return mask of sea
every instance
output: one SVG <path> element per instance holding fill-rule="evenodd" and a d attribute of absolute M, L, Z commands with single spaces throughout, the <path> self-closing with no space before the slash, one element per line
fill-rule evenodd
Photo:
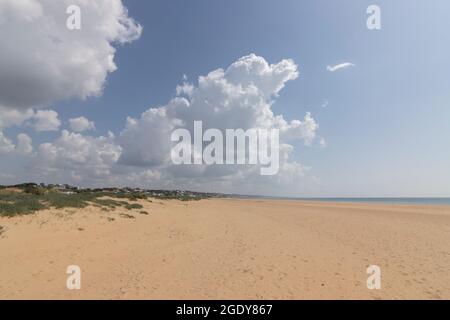
<path fill-rule="evenodd" d="M 362 203 L 370 203 L 393 204 L 400 204 L 423 205 L 450 205 L 450 198 L 404 198 L 386 198 L 295 198 L 301 200 L 309 200 L 331 202 L 339 202 Z"/>
<path fill-rule="evenodd" d="M 268 199 L 290 200 L 309 201 L 337 202 L 348 203 L 369 203 L 392 204 L 399 204 L 422 205 L 450 205 L 450 197 L 385 197 L 338 197 L 322 198 L 318 197 L 310 198 L 301 198 L 279 197 L 255 196 L 238 196 L 241 198 Z"/>

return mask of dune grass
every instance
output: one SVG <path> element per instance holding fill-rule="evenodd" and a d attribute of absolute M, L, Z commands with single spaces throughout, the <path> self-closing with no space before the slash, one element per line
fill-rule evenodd
<path fill-rule="evenodd" d="M 5 193 L 0 194 L 0 216 L 12 216 L 20 214 L 28 214 L 40 210 L 47 208 L 47 206 L 41 201 L 40 196 L 35 195 L 31 194 L 19 193 Z"/>
<path fill-rule="evenodd" d="M 40 186 L 33 183 L 11 186 L 0 186 L 0 216 L 10 216 L 30 214 L 40 210 L 52 208 L 60 209 L 65 208 L 84 208 L 90 205 L 100 208 L 104 211 L 110 211 L 120 207 L 129 210 L 134 210 L 143 209 L 142 205 L 136 202 L 139 200 L 145 200 L 152 202 L 147 193 L 138 191 L 134 192 L 125 189 L 118 192 L 102 189 L 95 190 L 85 189 L 69 191 L 65 190 L 61 191 L 52 187 Z M 159 199 L 170 200 L 174 199 L 182 201 L 193 201 L 203 199 L 209 195 L 181 194 L 177 191 L 157 191 L 150 197 Z"/>
<path fill-rule="evenodd" d="M 142 205 L 135 203 L 130 203 L 127 201 L 135 201 L 138 199 L 142 199 L 142 195 L 129 194 L 113 194 L 105 192 L 83 192 L 68 194 L 62 193 L 55 190 L 48 190 L 41 188 L 28 188 L 20 192 L 4 190 L 0 193 L 0 216 L 9 216 L 31 214 L 39 210 L 54 208 L 58 209 L 67 208 L 84 208 L 90 205 L 94 205 L 103 208 L 107 210 L 122 207 L 128 210 L 139 209 L 143 209 Z"/>

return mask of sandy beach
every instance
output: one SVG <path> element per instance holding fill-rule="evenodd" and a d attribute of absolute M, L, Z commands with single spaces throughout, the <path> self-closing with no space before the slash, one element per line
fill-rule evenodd
<path fill-rule="evenodd" d="M 95 207 L 80 209 L 45 210 L 35 214 L 10 218 L 0 218 L 1 233 L 0 238 L 0 299 L 297 299 L 450 299 L 450 206 L 432 206 L 334 203 L 278 200 L 208 199 L 186 202 L 175 200 L 139 200 L 145 209 L 130 211 L 123 209 L 107 212 Z M 81 269 L 81 290 L 68 290 L 66 286 L 68 265 L 78 265 Z M 369 265 L 378 265 L 381 269 L 381 290 L 368 290 L 366 283 L 368 276 L 366 270 Z"/>

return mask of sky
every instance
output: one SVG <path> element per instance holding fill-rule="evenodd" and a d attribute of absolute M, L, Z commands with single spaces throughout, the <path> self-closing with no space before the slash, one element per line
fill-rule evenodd
<path fill-rule="evenodd" d="M 24 182 L 68 183 L 84 186 L 130 186 L 299 197 L 450 197 L 450 62 L 450 45 L 448 38 L 450 5 L 449 1 L 360 1 L 340 0 L 224 1 L 60 0 L 0 0 L 0 185 Z M 176 166 L 170 163 L 170 133 L 180 122 L 190 126 L 196 119 L 213 128 L 276 128 L 281 130 L 280 170 L 276 176 L 264 177 L 253 166 Z M 77 4 L 81 11 L 81 30 L 68 30 L 66 7 Z M 374 4 L 380 8 L 381 30 L 368 30 L 366 9 Z"/>

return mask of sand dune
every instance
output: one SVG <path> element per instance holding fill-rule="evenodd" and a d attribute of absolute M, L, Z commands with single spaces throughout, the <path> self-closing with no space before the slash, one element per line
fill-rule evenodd
<path fill-rule="evenodd" d="M 140 210 L 128 211 L 124 209 L 106 212 L 94 207 L 83 209 L 46 210 L 34 215 L 0 219 L 0 226 L 4 226 L 0 239 L 0 298 L 9 299 L 273 299 L 450 299 L 450 207 L 367 204 L 353 204 L 263 200 L 210 199 L 196 202 L 166 201 L 140 201 L 149 215 L 140 214 Z M 79 265 L 82 271 L 82 290 L 67 290 L 66 285 L 66 269 L 68 265 Z M 380 290 L 368 290 L 366 268 L 370 265 L 379 265 L 382 273 Z"/>

